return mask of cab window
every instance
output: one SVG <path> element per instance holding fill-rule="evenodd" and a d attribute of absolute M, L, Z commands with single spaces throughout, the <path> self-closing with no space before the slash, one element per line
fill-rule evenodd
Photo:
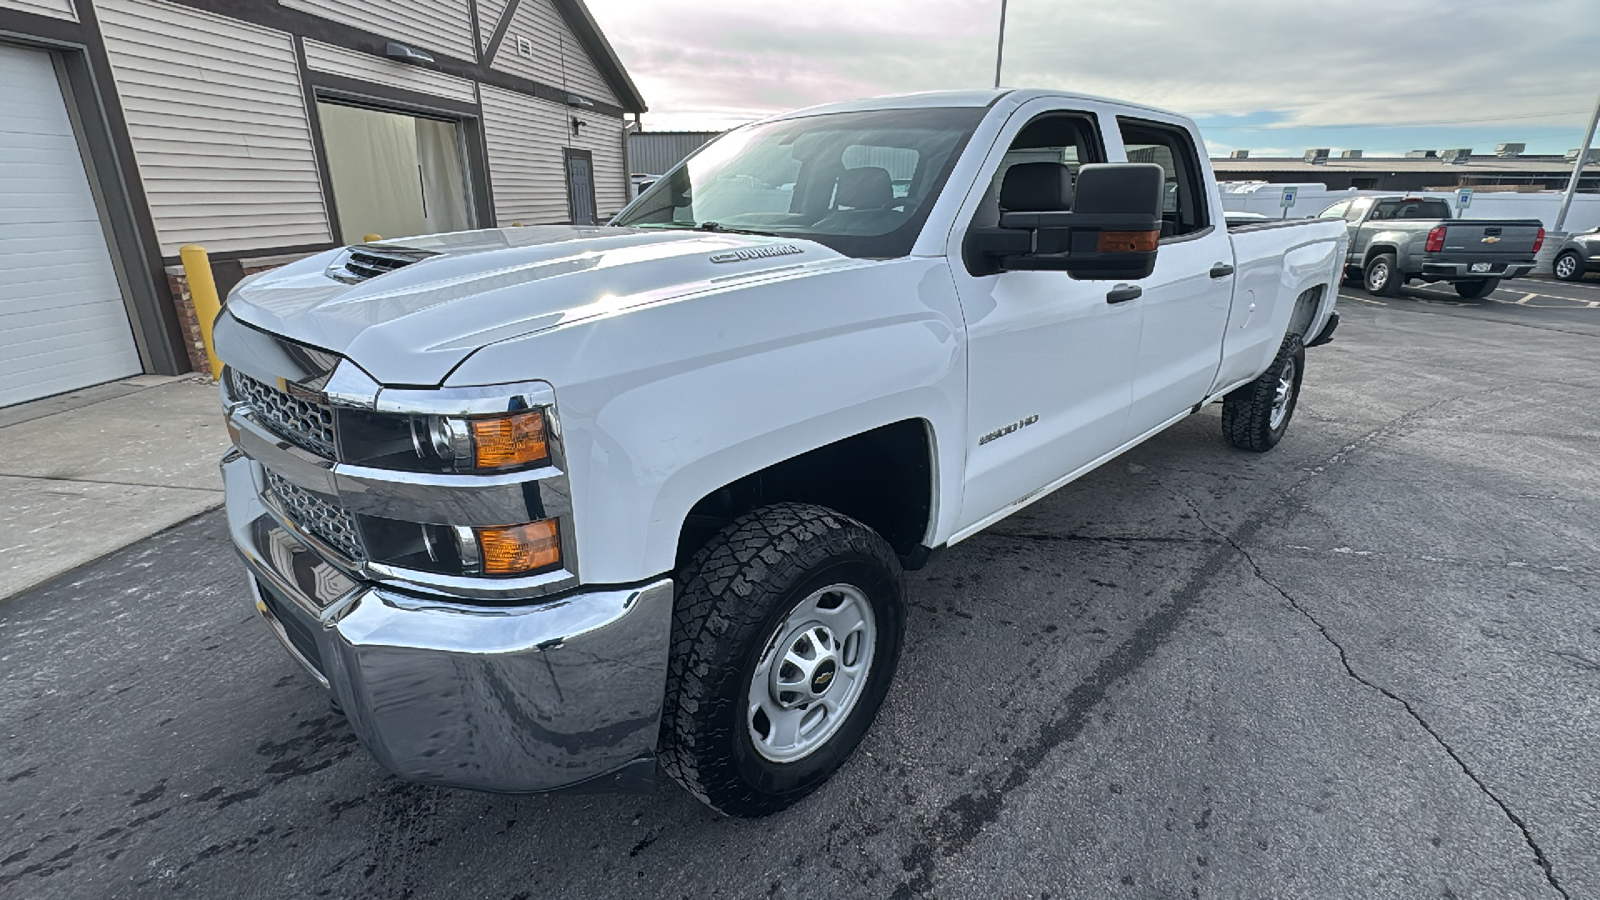
<path fill-rule="evenodd" d="M 1343 219 L 1348 211 L 1352 201 L 1342 201 L 1329 207 L 1319 214 L 1319 218 L 1334 219 L 1336 218 Z"/>
<path fill-rule="evenodd" d="M 1202 231 L 1210 226 L 1209 212 L 1206 206 L 1206 193 L 1198 159 L 1192 139 L 1186 129 L 1166 124 L 1119 117 L 1119 122 L 1129 162 L 1155 163 L 1163 168 L 1166 180 L 1162 232 L 1163 240 L 1180 237 Z"/>
<path fill-rule="evenodd" d="M 1101 141 L 1093 119 L 1081 113 L 1057 113 L 1044 114 L 1032 120 L 1019 131 L 1006 150 L 975 216 L 973 225 L 990 228 L 997 224 L 1000 210 L 998 200 L 1006 173 L 1014 166 L 1025 163 L 1046 162 L 1067 166 L 1075 183 L 1078 170 L 1083 164 L 1103 162 L 1105 158 Z"/>

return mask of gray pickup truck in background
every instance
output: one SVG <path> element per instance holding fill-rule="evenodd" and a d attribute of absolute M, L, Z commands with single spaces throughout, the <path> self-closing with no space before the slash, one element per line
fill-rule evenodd
<path fill-rule="evenodd" d="M 1398 197 L 1358 197 L 1332 204 L 1318 216 L 1322 218 L 1343 218 L 1348 224 L 1350 242 L 1345 274 L 1352 280 L 1360 278 L 1366 291 L 1383 296 L 1395 296 L 1407 281 L 1450 282 L 1462 298 L 1486 298 L 1504 280 L 1530 274 L 1545 234 L 1541 221 L 1534 219 L 1454 219 L 1449 202 L 1440 198 Z"/>

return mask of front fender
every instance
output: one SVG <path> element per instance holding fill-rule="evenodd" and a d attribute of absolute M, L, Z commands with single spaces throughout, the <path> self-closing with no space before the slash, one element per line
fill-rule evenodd
<path fill-rule="evenodd" d="M 570 477 L 580 579 L 589 585 L 640 581 L 672 570 L 683 520 L 697 501 L 722 486 L 785 459 L 872 428 L 907 419 L 927 420 L 934 434 L 937 524 L 959 510 L 962 441 L 938 438 L 965 432 L 965 344 L 960 310 L 944 259 L 906 259 L 799 267 L 791 277 L 697 294 L 481 348 L 452 375 L 447 384 L 499 383 L 536 377 L 554 385 Z"/>

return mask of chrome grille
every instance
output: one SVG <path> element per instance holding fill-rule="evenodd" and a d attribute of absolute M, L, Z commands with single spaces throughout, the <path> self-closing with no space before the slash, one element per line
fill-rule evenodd
<path fill-rule="evenodd" d="M 392 248 L 379 248 L 363 245 L 350 248 L 329 267 L 327 274 L 335 279 L 351 283 L 363 281 L 409 265 L 435 254 L 427 251 Z"/>
<path fill-rule="evenodd" d="M 328 543 L 332 547 L 353 560 L 364 559 L 354 517 L 346 511 L 290 483 L 270 470 L 265 470 L 268 488 L 290 520 L 297 526 Z"/>
<path fill-rule="evenodd" d="M 233 399 L 248 403 L 262 422 L 275 433 L 305 449 L 328 458 L 336 457 L 332 413 L 329 407 L 293 396 L 236 370 L 230 370 Z"/>

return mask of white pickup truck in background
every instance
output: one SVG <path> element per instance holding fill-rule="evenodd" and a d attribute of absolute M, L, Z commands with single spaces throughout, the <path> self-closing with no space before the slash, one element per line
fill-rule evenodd
<path fill-rule="evenodd" d="M 1329 339 L 1348 237 L 1342 220 L 1273 221 L 1230 228 L 1194 123 L 1161 110 L 1049 90 L 919 94 L 806 109 L 739 128 L 711 143 L 656 183 L 607 226 L 511 228 L 380 242 L 327 252 L 241 282 L 214 328 L 234 449 L 224 460 L 230 530 L 250 572 L 254 603 L 290 651 L 329 691 L 366 747 L 390 770 L 417 781 L 499 791 L 630 788 L 652 783 L 658 764 L 709 805 L 732 815 L 763 815 L 793 804 L 842 765 L 868 729 L 892 682 L 905 625 L 903 572 L 1218 400 L 1226 439 L 1247 450 L 1269 450 L 1289 426 L 1305 369 L 1304 348 Z"/>

